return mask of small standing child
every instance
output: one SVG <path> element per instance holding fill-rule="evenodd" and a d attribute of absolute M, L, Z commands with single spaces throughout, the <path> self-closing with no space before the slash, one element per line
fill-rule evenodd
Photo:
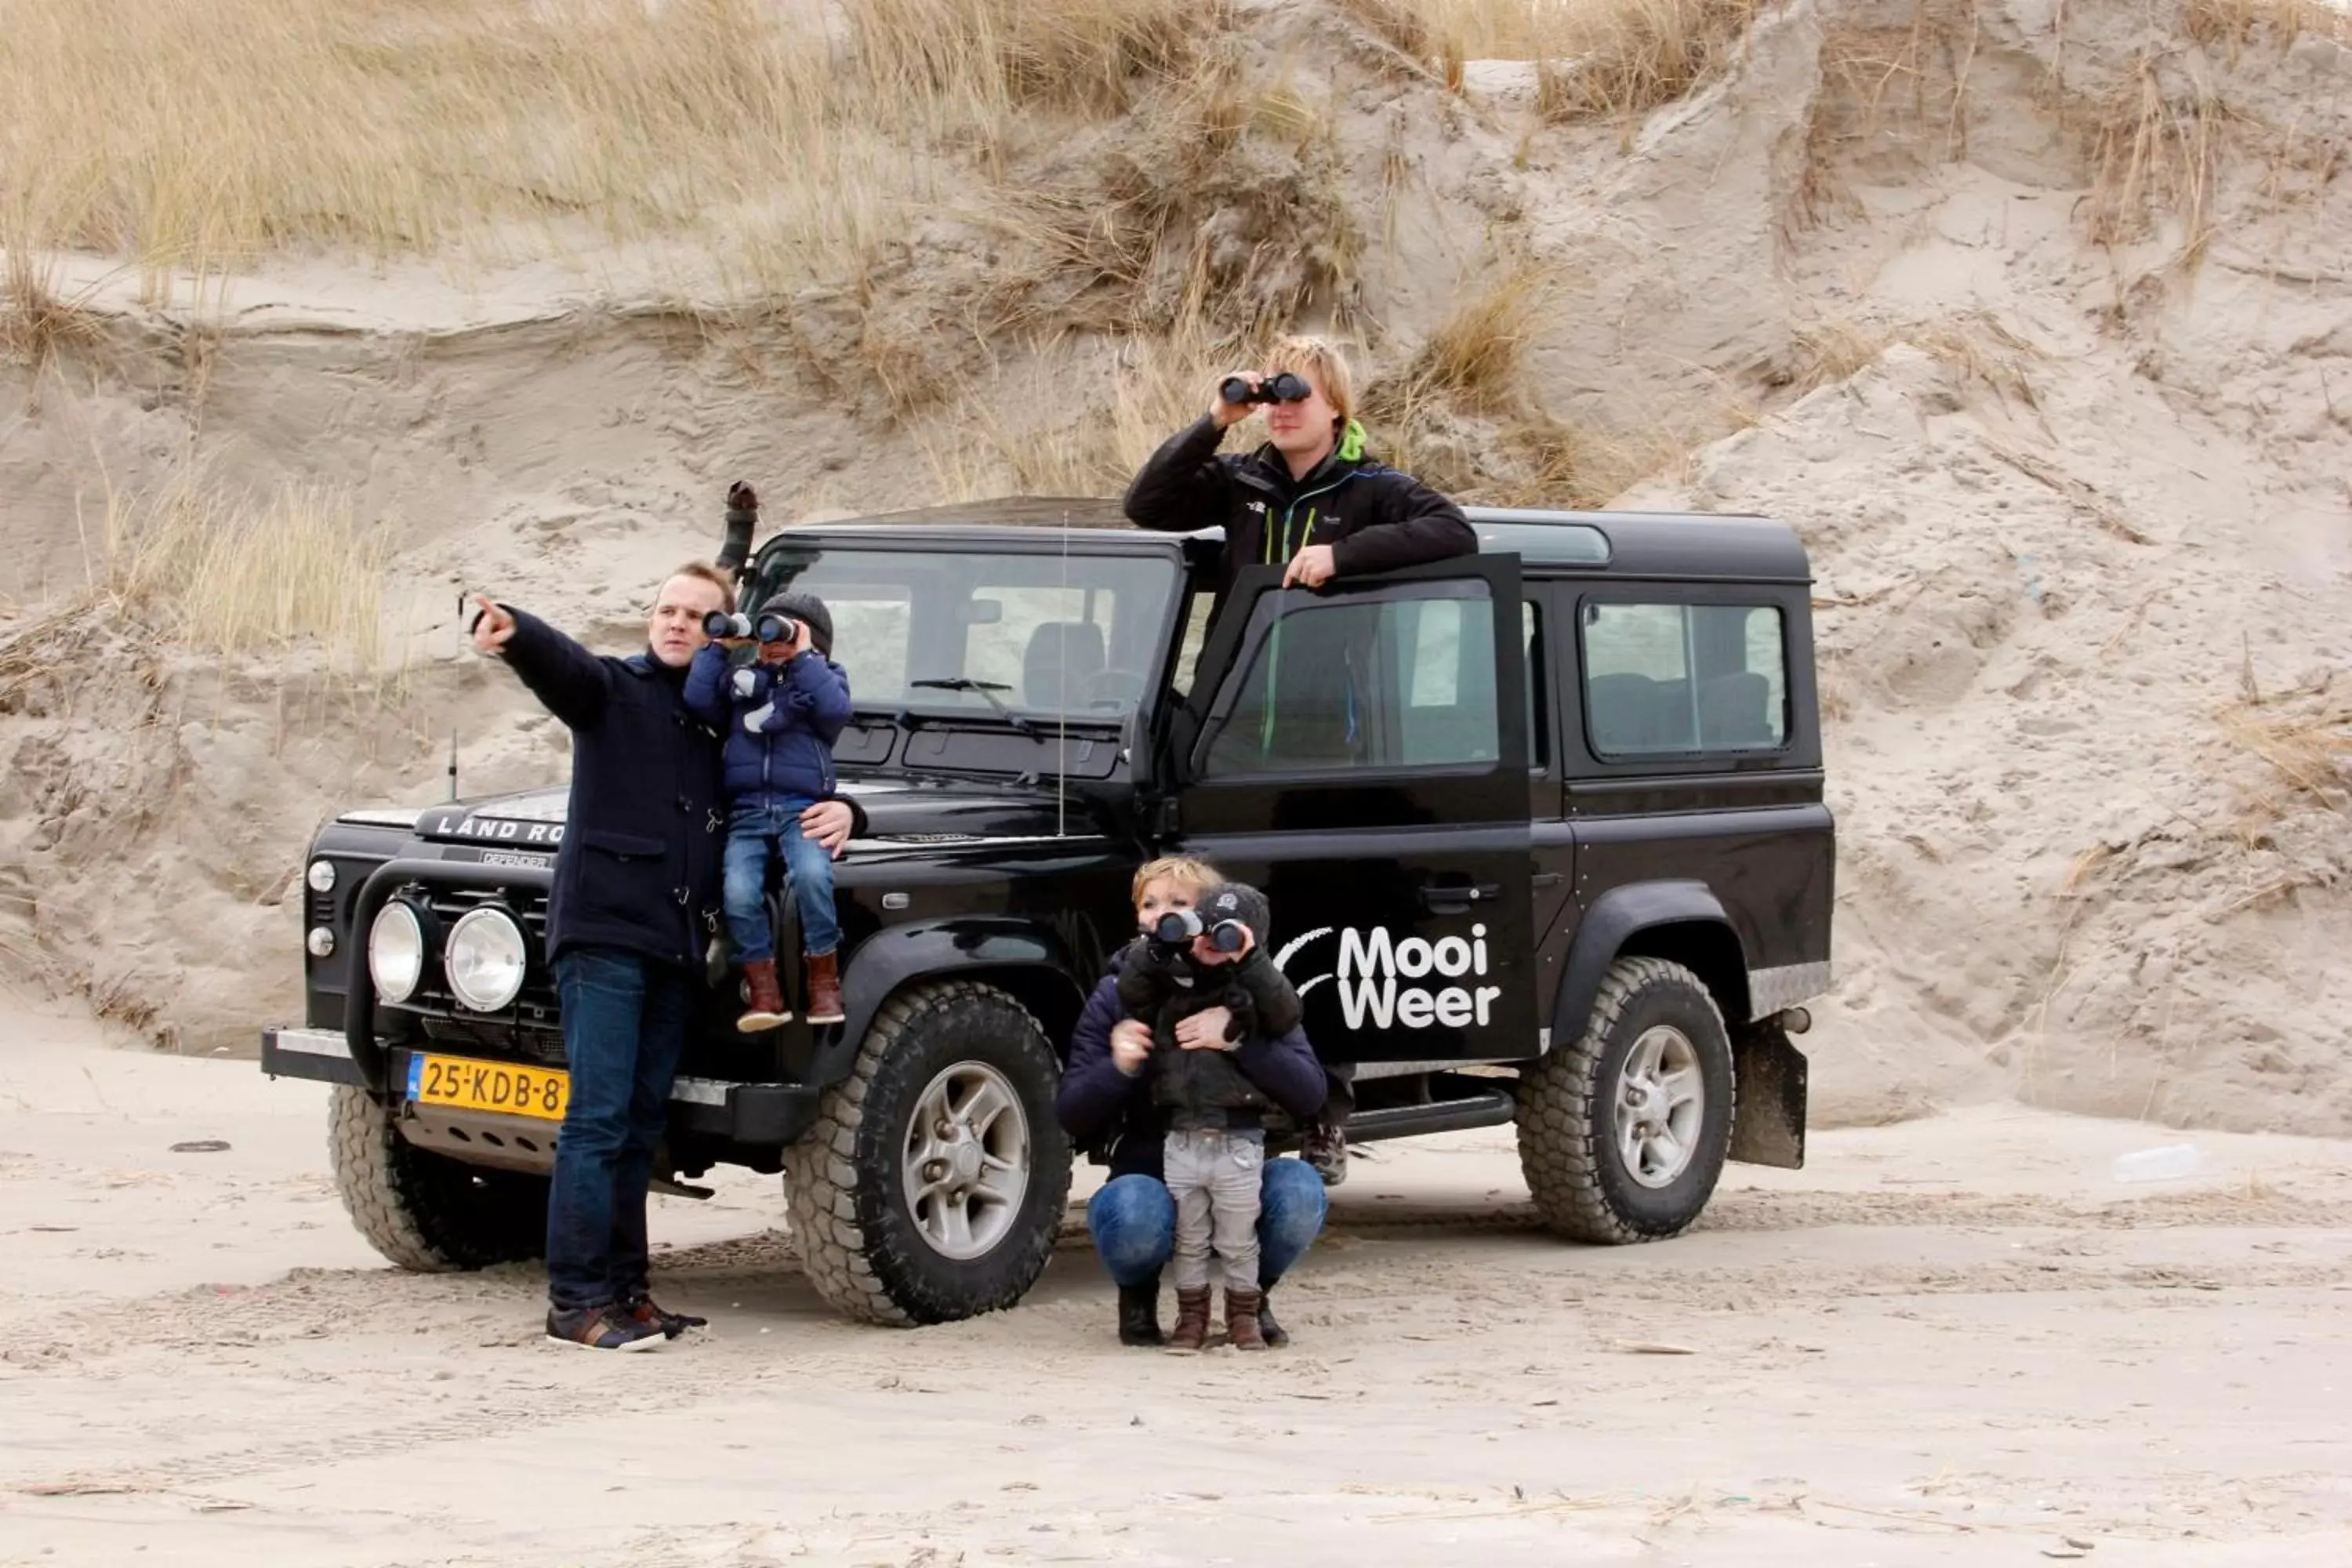
<path fill-rule="evenodd" d="M 1248 885 L 1226 881 L 1206 890 L 1193 909 L 1148 915 L 1144 934 L 1123 954 L 1117 991 L 1123 1012 L 1154 1031 L 1150 1064 L 1153 1100 L 1168 1109 L 1162 1176 L 1177 1208 L 1172 1259 L 1179 1318 L 1167 1343 L 1171 1351 L 1199 1351 L 1208 1338 L 1211 1255 L 1223 1266 L 1226 1329 L 1236 1350 L 1261 1351 L 1258 1227 L 1266 1130 L 1285 1115 L 1267 1094 L 1239 1069 L 1230 1053 L 1244 1041 L 1284 1036 L 1299 1024 L 1299 997 L 1262 949 L 1271 910 L 1265 897 Z M 1179 1046 L 1174 1026 L 1184 1017 L 1219 1005 L 1232 1014 L 1223 1042 L 1191 1050 Z"/>
<path fill-rule="evenodd" d="M 730 649 L 746 645 L 741 637 L 716 639 L 697 653 L 683 691 L 687 707 L 725 733 L 723 794 L 730 813 L 723 858 L 722 905 L 749 996 L 737 1027 L 750 1034 L 791 1021 L 778 978 L 765 892 L 772 866 L 780 855 L 800 913 L 810 1023 L 825 1025 L 845 1019 L 835 956 L 839 938 L 830 854 L 801 832 L 800 813 L 835 790 L 834 744 L 852 712 L 846 672 L 830 659 L 834 630 L 828 608 L 814 595 L 786 594 L 769 602 L 761 614 L 781 614 L 797 624 L 792 638 L 757 643 L 753 661 L 730 668 Z"/>

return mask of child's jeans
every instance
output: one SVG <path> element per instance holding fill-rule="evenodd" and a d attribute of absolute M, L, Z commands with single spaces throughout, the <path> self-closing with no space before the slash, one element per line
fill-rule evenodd
<path fill-rule="evenodd" d="M 782 853 L 791 894 L 798 900 L 803 954 L 814 957 L 834 952 L 839 942 L 831 856 L 823 846 L 802 836 L 799 815 L 811 802 L 788 798 L 770 805 L 741 803 L 731 809 L 723 856 L 722 905 L 739 964 L 773 958 L 773 938 L 765 896 L 772 855 Z"/>
<path fill-rule="evenodd" d="M 1265 1136 L 1261 1130 L 1170 1130 L 1163 1149 L 1163 1179 L 1176 1207 L 1172 1264 L 1173 1282 L 1178 1290 L 1207 1288 L 1211 1250 L 1223 1261 L 1227 1289 L 1259 1289 L 1259 1245 L 1257 1234 Z"/>

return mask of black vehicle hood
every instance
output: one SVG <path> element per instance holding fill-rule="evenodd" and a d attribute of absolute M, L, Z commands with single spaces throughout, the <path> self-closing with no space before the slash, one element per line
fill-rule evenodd
<path fill-rule="evenodd" d="M 1044 837 L 1096 831 L 1091 816 L 1075 800 L 1058 822 L 1055 799 L 1050 791 L 964 782 L 892 779 L 844 781 L 840 789 L 866 813 L 867 826 L 860 841 L 884 846 L 961 843 L 1013 837 Z M 551 786 L 426 807 L 414 812 L 415 832 L 425 839 L 550 847 L 561 843 L 568 800 L 567 787 Z M 388 824 L 412 815 L 405 811 L 347 813 L 344 820 Z"/>

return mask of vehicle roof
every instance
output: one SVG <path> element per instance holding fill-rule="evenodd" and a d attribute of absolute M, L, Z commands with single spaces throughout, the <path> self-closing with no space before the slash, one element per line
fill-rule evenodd
<path fill-rule="evenodd" d="M 1614 576 L 1700 577 L 1806 582 L 1811 574 L 1802 543 L 1791 527 L 1769 517 L 1738 514 L 1564 510 L 1468 506 L 1464 510 L 1488 552 L 1516 552 L 1531 567 Z M 903 542 L 908 529 L 922 528 L 926 545 L 953 542 L 1036 548 L 1045 530 L 1087 530 L 1086 551 L 1160 552 L 1175 541 L 1222 542 L 1222 528 L 1161 534 L 1129 525 L 1117 499 L 1015 496 L 940 505 L 792 526 L 786 532 L 816 542 Z M 1606 540 L 1606 562 L 1595 560 L 1594 533 Z"/>

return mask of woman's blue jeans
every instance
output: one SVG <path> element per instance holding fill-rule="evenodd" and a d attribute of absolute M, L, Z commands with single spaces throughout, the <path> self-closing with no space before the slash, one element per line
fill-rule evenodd
<path fill-rule="evenodd" d="M 1123 1288 L 1153 1284 L 1173 1253 L 1176 1207 L 1167 1187 L 1154 1176 L 1128 1173 L 1107 1182 L 1087 1204 L 1087 1225 L 1099 1256 L 1115 1282 Z M 1320 1174 L 1299 1159 L 1285 1158 L 1265 1161 L 1261 1182 L 1261 1208 L 1258 1227 L 1261 1288 L 1269 1288 L 1296 1264 L 1318 1235 L 1328 1212 L 1328 1198 Z"/>

